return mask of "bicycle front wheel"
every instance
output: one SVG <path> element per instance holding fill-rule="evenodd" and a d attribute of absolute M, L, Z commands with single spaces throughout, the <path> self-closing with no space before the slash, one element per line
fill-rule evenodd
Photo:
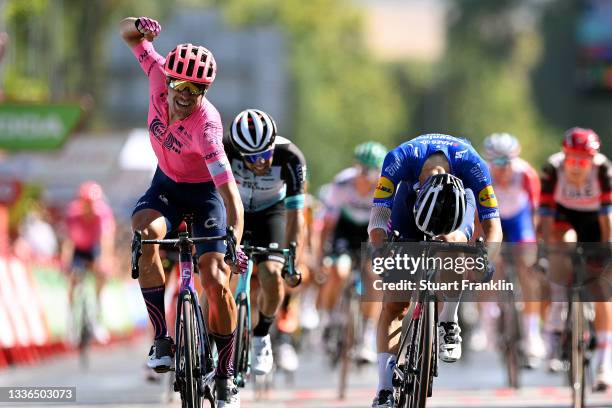
<path fill-rule="evenodd" d="M 196 372 L 197 364 L 197 357 L 195 332 L 194 313 L 193 306 L 190 298 L 184 298 L 183 301 L 181 319 L 181 334 L 182 340 L 180 343 L 182 347 L 182 351 L 181 355 L 182 359 L 180 363 L 184 376 L 183 388 L 181 393 L 182 407 L 187 408 L 201 408 L 201 399 L 198 392 L 198 373 Z"/>
<path fill-rule="evenodd" d="M 585 401 L 585 343 L 584 339 L 585 327 L 584 307 L 582 302 L 577 301 L 570 304 L 571 312 L 571 347 L 570 370 L 570 386 L 572 394 L 572 408 L 580 408 L 584 407 Z"/>
<path fill-rule="evenodd" d="M 249 358 L 250 338 L 248 316 L 248 308 L 246 298 L 238 303 L 238 317 L 236 337 L 236 342 L 234 356 L 234 368 L 236 375 L 237 385 L 241 387 L 245 387 L 247 372 L 248 372 Z"/>
<path fill-rule="evenodd" d="M 432 384 L 432 373 L 434 353 L 433 347 L 435 331 L 435 302 L 431 301 L 425 301 L 422 307 L 421 316 L 418 327 L 418 336 L 419 342 L 417 366 L 417 372 L 415 376 L 414 387 L 414 391 L 410 399 L 410 407 L 415 408 L 422 408 L 426 407 L 427 399 L 430 394 L 430 388 Z"/>
<path fill-rule="evenodd" d="M 501 314 L 499 318 L 499 331 L 501 338 L 501 348 L 506 368 L 507 382 L 508 386 L 515 389 L 519 389 L 519 375 L 521 354 L 519 348 L 520 340 L 520 323 L 519 312 L 516 308 L 516 303 L 510 299 L 508 301 L 499 303 Z"/>
<path fill-rule="evenodd" d="M 348 377 L 353 357 L 353 351 L 355 346 L 356 334 L 356 319 L 360 318 L 359 302 L 355 295 L 351 293 L 344 303 L 345 310 L 343 312 L 346 324 L 340 351 L 339 389 L 338 390 L 338 395 L 340 400 L 344 400 L 346 395 L 346 391 L 348 384 Z"/>

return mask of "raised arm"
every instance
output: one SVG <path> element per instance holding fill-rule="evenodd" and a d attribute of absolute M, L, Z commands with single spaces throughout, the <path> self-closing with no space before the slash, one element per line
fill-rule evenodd
<path fill-rule="evenodd" d="M 120 26 L 119 28 L 120 34 L 127 45 L 131 48 L 139 44 L 146 39 L 147 40 L 152 42 L 159 34 L 161 30 L 159 23 L 155 20 L 145 17 L 127 17 L 120 22 Z"/>

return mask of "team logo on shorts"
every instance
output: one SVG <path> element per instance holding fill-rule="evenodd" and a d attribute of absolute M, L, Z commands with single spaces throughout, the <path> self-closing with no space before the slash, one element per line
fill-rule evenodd
<path fill-rule="evenodd" d="M 479 204 L 485 207 L 493 208 L 498 206 L 496 196 L 493 187 L 490 185 L 488 185 L 479 192 L 478 196 Z"/>
<path fill-rule="evenodd" d="M 206 220 L 204 224 L 205 228 L 215 228 L 218 226 L 217 221 L 218 220 L 214 217 L 211 217 Z"/>
<path fill-rule="evenodd" d="M 387 198 L 393 195 L 395 187 L 392 181 L 386 177 L 382 176 L 379 180 L 378 184 L 375 191 L 374 198 L 381 199 Z"/>

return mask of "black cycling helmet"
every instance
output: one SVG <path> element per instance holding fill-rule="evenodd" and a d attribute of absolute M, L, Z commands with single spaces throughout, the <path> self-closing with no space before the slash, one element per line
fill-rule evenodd
<path fill-rule="evenodd" d="M 430 176 L 419 190 L 414 208 L 414 216 L 417 227 L 424 233 L 430 236 L 444 235 L 454 231 L 460 227 L 464 220 L 466 205 L 466 194 L 461 180 L 453 175 L 444 173 Z"/>

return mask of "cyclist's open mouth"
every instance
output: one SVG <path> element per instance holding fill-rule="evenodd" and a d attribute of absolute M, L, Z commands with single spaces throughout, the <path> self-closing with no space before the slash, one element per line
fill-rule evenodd
<path fill-rule="evenodd" d="M 192 105 L 192 101 L 188 101 L 180 100 L 178 97 L 175 101 L 179 108 L 186 108 L 191 106 Z"/>

